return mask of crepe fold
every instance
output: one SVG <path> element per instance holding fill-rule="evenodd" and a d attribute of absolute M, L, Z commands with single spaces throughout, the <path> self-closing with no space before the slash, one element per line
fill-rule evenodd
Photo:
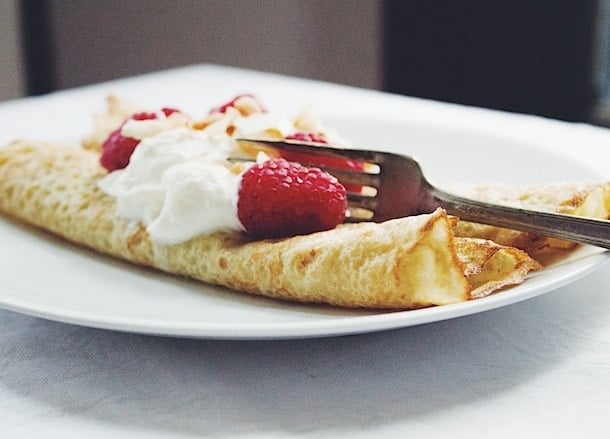
<path fill-rule="evenodd" d="M 481 239 L 453 237 L 454 220 L 440 209 L 430 214 L 393 220 L 382 223 L 347 224 L 328 231 L 276 240 L 253 240 L 244 233 L 228 230 L 200 236 L 179 244 L 160 245 L 152 241 L 142 224 L 116 216 L 115 199 L 99 190 L 97 182 L 106 172 L 98 163 L 98 154 L 79 148 L 34 142 L 18 141 L 0 149 L 0 210 L 4 215 L 35 226 L 97 251 L 135 263 L 249 293 L 293 301 L 322 303 L 347 307 L 406 309 L 454 303 L 488 294 L 506 285 L 521 282 L 528 271 L 540 266 L 525 253 Z"/>

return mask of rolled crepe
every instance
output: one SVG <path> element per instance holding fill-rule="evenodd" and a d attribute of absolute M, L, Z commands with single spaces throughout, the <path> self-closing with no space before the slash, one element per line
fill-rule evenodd
<path fill-rule="evenodd" d="M 328 231 L 276 240 L 254 240 L 243 232 L 227 230 L 199 236 L 179 244 L 161 245 L 152 241 L 143 224 L 117 217 L 114 198 L 102 192 L 96 183 L 106 172 L 99 164 L 99 154 L 81 148 L 25 141 L 17 141 L 0 149 L 0 210 L 5 216 L 30 224 L 97 251 L 146 266 L 209 283 L 221 285 L 243 292 L 292 301 L 322 303 L 346 307 L 407 309 L 454 303 L 489 294 L 507 285 L 521 282 L 528 271 L 538 268 L 539 264 L 523 252 L 479 239 L 468 238 L 454 239 L 453 222 L 441 208 L 430 214 L 404 218 L 380 223 L 347 224 Z"/>

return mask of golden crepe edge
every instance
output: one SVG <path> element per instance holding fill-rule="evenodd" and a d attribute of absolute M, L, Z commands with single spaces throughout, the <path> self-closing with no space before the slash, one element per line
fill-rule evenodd
<path fill-rule="evenodd" d="M 115 200 L 97 188 L 97 180 L 107 172 L 99 164 L 99 155 L 84 149 L 38 142 L 17 141 L 0 149 L 0 210 L 4 215 L 33 225 L 100 252 L 138 264 L 253 294 L 292 301 L 323 303 L 337 306 L 394 309 L 407 309 L 454 303 L 489 294 L 507 285 L 520 283 L 528 271 L 540 268 L 539 264 L 524 252 L 479 239 L 467 238 L 454 239 L 453 222 L 441 208 L 430 214 L 380 223 L 347 224 L 329 231 L 277 240 L 254 241 L 242 232 L 224 231 L 200 236 L 180 244 L 166 246 L 153 243 L 143 225 L 119 218 L 115 212 Z"/>

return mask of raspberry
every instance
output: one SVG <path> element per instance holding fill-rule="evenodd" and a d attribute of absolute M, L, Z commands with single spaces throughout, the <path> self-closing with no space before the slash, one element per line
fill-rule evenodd
<path fill-rule="evenodd" d="M 110 172 L 119 169 L 125 168 L 128 164 L 131 156 L 136 147 L 139 143 L 139 140 L 130 137 L 126 137 L 121 134 L 121 127 L 112 132 L 106 141 L 102 144 L 102 154 L 100 158 L 100 164 Z"/>
<path fill-rule="evenodd" d="M 131 116 L 131 119 L 138 120 L 148 120 L 155 119 L 157 118 L 157 114 L 152 112 L 141 112 L 135 114 Z M 174 113 L 181 112 L 178 110 L 173 108 L 169 108 L 165 107 L 160 110 L 166 115 L 164 116 L 168 117 Z"/>
<path fill-rule="evenodd" d="M 131 156 L 136 147 L 140 143 L 137 139 L 123 136 L 121 133 L 122 126 L 112 132 L 102 145 L 102 153 L 100 159 L 100 164 L 110 172 L 115 170 L 125 168 L 128 164 Z M 150 112 L 142 112 L 131 115 L 130 119 L 137 120 L 151 120 L 157 118 L 157 114 Z M 172 108 L 162 108 L 162 112 L 167 116 L 180 111 Z"/>
<path fill-rule="evenodd" d="M 259 238 L 279 238 L 332 229 L 344 221 L 347 204 L 346 190 L 336 178 L 316 168 L 310 168 L 280 158 L 269 160 L 261 164 L 255 164 L 243 174 L 240 186 L 237 209 L 239 221 L 248 233 Z"/>
<path fill-rule="evenodd" d="M 299 141 L 316 143 L 327 144 L 325 137 L 321 134 L 304 132 L 297 132 L 290 135 L 286 136 L 286 140 L 295 140 Z"/>
<path fill-rule="evenodd" d="M 308 166 L 318 166 L 343 170 L 360 171 L 364 171 L 364 162 L 349 160 L 339 157 L 319 156 L 302 152 L 292 151 L 282 151 L 281 156 L 287 160 L 301 163 Z M 316 133 L 308 133 L 298 132 L 293 134 L 286 136 L 286 140 L 295 140 L 311 143 L 328 144 L 324 136 Z M 345 184 L 346 191 L 358 193 L 362 190 L 362 186 L 351 184 Z"/>

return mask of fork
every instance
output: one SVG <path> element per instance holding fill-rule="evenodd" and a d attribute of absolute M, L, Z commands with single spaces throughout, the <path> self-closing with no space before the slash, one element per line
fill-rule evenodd
<path fill-rule="evenodd" d="M 350 188 L 357 187 L 363 190 L 348 192 L 348 211 L 346 217 L 347 222 L 371 221 L 380 222 L 396 218 L 432 212 L 439 207 L 464 220 L 532 233 L 554 238 L 610 249 L 610 221 L 553 213 L 530 210 L 483 202 L 455 195 L 436 188 L 426 179 L 418 162 L 409 156 L 379 151 L 339 148 L 302 142 L 243 139 L 237 139 L 239 144 L 255 148 L 273 156 L 282 156 L 282 152 L 298 153 L 302 164 L 320 168 L 335 176 L 341 183 Z M 343 169 L 332 165 L 333 159 L 366 164 L 356 169 Z M 330 167 L 323 163 L 331 163 Z"/>

